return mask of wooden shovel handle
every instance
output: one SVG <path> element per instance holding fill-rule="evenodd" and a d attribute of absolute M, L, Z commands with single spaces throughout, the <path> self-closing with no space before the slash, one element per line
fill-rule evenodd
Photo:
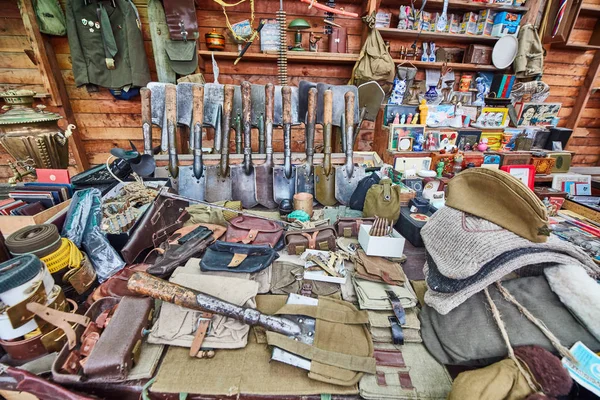
<path fill-rule="evenodd" d="M 346 127 L 353 127 L 354 125 L 354 118 L 355 98 L 355 94 L 350 91 L 345 94 L 345 121 Z"/>
<path fill-rule="evenodd" d="M 353 152 L 354 130 L 354 122 L 355 100 L 355 93 L 348 91 L 345 95 L 345 126 L 346 132 L 342 133 L 346 135 L 346 171 L 348 176 L 352 176 L 353 172 Z"/>
<path fill-rule="evenodd" d="M 283 86 L 281 90 L 282 90 L 282 109 L 283 114 L 282 118 L 283 124 L 291 124 L 291 87 L 287 86 Z"/>
<path fill-rule="evenodd" d="M 152 154 L 152 131 L 151 108 L 151 90 L 145 87 L 140 89 L 141 102 L 142 116 L 142 123 L 144 146 L 144 154 Z"/>
<path fill-rule="evenodd" d="M 231 122 L 233 103 L 234 92 L 235 88 L 231 85 L 225 85 L 224 90 L 223 112 L 222 121 L 222 142 L 221 146 L 220 175 L 223 177 L 227 176 L 228 172 L 229 143 L 230 139 Z"/>
<path fill-rule="evenodd" d="M 333 113 L 333 92 L 329 89 L 324 92 L 323 99 L 324 104 L 323 105 L 323 124 L 325 125 L 330 124 L 332 123 Z"/>
<path fill-rule="evenodd" d="M 177 143 L 177 102 L 176 85 L 172 84 L 167 84 L 165 87 L 165 95 L 166 119 L 168 134 L 169 171 L 173 178 L 178 178 L 178 166 Z"/>
<path fill-rule="evenodd" d="M 318 92 L 316 88 L 311 88 L 308 93 L 308 106 L 306 124 L 306 163 L 310 176 L 312 173 L 314 146 L 315 127 L 316 121 L 317 95 Z"/>
<path fill-rule="evenodd" d="M 193 168 L 194 176 L 198 179 L 202 177 L 202 133 L 204 101 L 204 86 L 199 84 L 195 84 L 192 89 L 193 97 L 193 125 L 192 129 L 193 137 Z"/>
<path fill-rule="evenodd" d="M 272 156 L 273 150 L 272 146 L 273 132 L 274 108 L 275 88 L 272 83 L 268 83 L 265 87 L 265 123 L 266 161 L 267 165 L 271 165 L 272 161 Z"/>
<path fill-rule="evenodd" d="M 333 92 L 330 90 L 325 90 L 323 97 L 323 119 L 324 141 L 324 157 L 323 166 L 325 175 L 328 176 L 331 174 L 332 170 L 331 162 L 332 142 L 332 134 L 333 100 Z"/>
<path fill-rule="evenodd" d="M 136 272 L 128 280 L 127 286 L 132 292 L 158 299 L 180 306 L 196 310 L 199 309 L 196 298 L 196 292 L 190 289 L 184 287 L 158 278 L 143 272 Z"/>

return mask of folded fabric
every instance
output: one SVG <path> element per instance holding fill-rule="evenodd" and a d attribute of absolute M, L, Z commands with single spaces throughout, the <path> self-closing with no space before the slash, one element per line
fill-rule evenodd
<path fill-rule="evenodd" d="M 454 381 L 448 400 L 506 400 L 533 399 L 534 391 L 528 384 L 524 376 L 512 359 L 505 359 L 484 368 L 460 373 Z M 515 347 L 515 354 L 518 360 L 535 383 L 547 397 L 554 398 L 569 395 L 573 382 L 567 371 L 562 365 L 560 359 L 544 349 L 536 346 Z"/>
<path fill-rule="evenodd" d="M 241 279 L 252 281 L 258 283 L 258 294 L 267 294 L 271 289 L 272 266 L 255 273 L 244 273 L 224 271 L 200 271 L 200 258 L 191 258 L 186 263 L 184 267 L 180 267 L 177 271 L 180 273 L 189 273 L 203 275 L 216 276 Z"/>
<path fill-rule="evenodd" d="M 445 400 L 451 389 L 451 379 L 445 367 L 437 362 L 427 351 L 423 344 L 411 343 L 399 346 L 377 343 L 375 347 L 376 368 L 377 372 L 375 375 L 364 375 L 359 382 L 360 397 L 368 400 L 391 399 L 412 399 Z"/>
<path fill-rule="evenodd" d="M 503 171 L 481 168 L 471 168 L 458 175 L 448 183 L 446 206 L 451 207 L 490 221 L 530 241 L 541 243 L 545 242 L 550 234 L 546 208 L 539 198 L 526 186 L 518 179 Z"/>
<path fill-rule="evenodd" d="M 379 311 L 370 311 L 369 309 L 368 314 L 370 329 L 369 327 L 374 342 L 383 343 L 392 343 L 393 341 L 389 317 L 394 317 L 393 312 Z M 422 343 L 422 339 L 420 333 L 420 322 L 415 308 L 411 308 L 406 310 L 405 309 L 406 319 L 406 323 L 401 326 L 404 336 L 404 343 Z"/>
<path fill-rule="evenodd" d="M 586 271 L 581 266 L 568 265 L 564 265 L 545 269 L 544 273 L 553 292 L 556 293 L 562 302 L 578 319 L 590 332 L 596 339 L 600 341 L 600 286 L 597 281 L 587 275 Z"/>
<path fill-rule="evenodd" d="M 590 275 L 600 276 L 600 269 L 583 250 L 569 243 L 552 236 L 546 243 L 535 243 L 521 237 L 491 222 L 449 207 L 444 207 L 436 212 L 422 229 L 421 233 L 427 252 L 427 262 L 424 269 L 428 290 L 425 295 L 425 302 L 441 313 L 446 314 L 476 293 L 514 271 L 520 270 L 527 275 L 540 274 L 543 268 L 562 264 L 581 265 Z"/>
<path fill-rule="evenodd" d="M 507 348 L 492 314 L 484 293 L 478 293 L 444 316 L 426 304 L 420 313 L 421 333 L 425 345 L 432 355 L 442 364 L 478 366 L 488 365 L 507 356 Z M 563 346 L 569 348 L 579 340 L 595 352 L 600 350 L 600 342 L 583 326 L 573 316 L 551 289 L 545 277 L 541 276 L 525 277 L 502 282 L 503 286 L 518 302 L 546 325 L 547 329 L 555 335 Z M 544 334 L 518 310 L 516 306 L 506 301 L 495 285 L 489 287 L 489 293 L 500 314 L 513 347 L 531 345 L 540 346 L 550 351 L 554 351 L 554 347 Z"/>
<path fill-rule="evenodd" d="M 346 279 L 344 283 L 340 285 L 342 299 L 355 304 L 358 303 L 358 298 L 355 289 L 354 284 L 352 279 Z M 346 270 L 347 276 L 352 276 L 354 272 L 354 263 L 346 259 L 344 263 Z"/>
<path fill-rule="evenodd" d="M 355 262 L 355 273 L 358 278 L 379 282 L 383 282 L 394 285 L 401 285 L 407 280 L 400 264 L 389 260 L 383 257 L 369 256 L 362 250 L 358 250 L 356 253 Z"/>
<path fill-rule="evenodd" d="M 256 245 L 237 243 L 232 243 L 221 241 L 217 241 L 209 246 L 201 260 L 200 266 L 202 271 L 224 271 L 244 273 L 256 273 L 270 266 L 273 261 L 279 257 L 277 253 L 270 245 Z"/>
<path fill-rule="evenodd" d="M 336 283 L 325 282 L 305 279 L 303 278 L 305 269 L 304 265 L 300 265 L 292 261 L 284 261 L 278 260 L 273 263 L 272 268 L 271 292 L 274 294 L 299 294 L 310 297 L 326 296 L 331 295 L 340 291 L 340 285 Z"/>
<path fill-rule="evenodd" d="M 417 299 L 408 282 L 403 286 L 390 285 L 361 279 L 354 277 L 353 282 L 361 309 L 374 310 L 392 310 L 392 305 L 385 290 L 391 290 L 396 294 L 404 308 L 414 307 L 417 303 Z"/>
<path fill-rule="evenodd" d="M 258 283 L 241 279 L 202 275 L 195 273 L 181 273 L 177 268 L 169 281 L 210 295 L 230 302 L 237 305 L 256 308 L 255 298 L 258 290 Z M 158 318 L 150 333 L 148 341 L 152 343 L 186 347 L 191 347 L 201 313 L 169 303 L 163 302 Z M 202 344 L 202 348 L 221 348 L 232 349 L 245 347 L 248 339 L 249 326 L 233 319 L 219 315 L 213 315 L 209 331 Z"/>

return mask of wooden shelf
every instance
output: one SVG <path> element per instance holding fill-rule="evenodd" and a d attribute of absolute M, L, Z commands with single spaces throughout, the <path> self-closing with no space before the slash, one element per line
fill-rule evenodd
<path fill-rule="evenodd" d="M 515 13 L 524 13 L 529 10 L 529 6 L 518 6 L 499 4 L 490 4 L 465 0 L 449 0 L 448 7 L 448 13 L 450 13 L 454 10 L 463 10 L 467 11 L 471 10 L 476 11 L 487 9 L 498 11 L 507 11 Z M 425 9 L 442 10 L 444 2 L 443 0 L 428 0 L 425 6 Z M 398 5 L 397 0 L 382 0 L 382 6 L 397 7 Z M 415 7 L 420 9 L 422 2 L 421 0 L 415 0 Z"/>
<path fill-rule="evenodd" d="M 591 4 L 587 4 L 583 3 L 580 9 L 580 15 L 587 16 L 593 16 L 595 17 L 600 16 L 600 5 Z"/>
<path fill-rule="evenodd" d="M 492 65 L 483 65 L 464 63 L 447 63 L 447 66 L 452 68 L 453 70 L 457 71 L 501 71 Z M 430 69 L 441 69 L 443 62 L 428 62 L 407 60 L 397 59 L 392 60 L 397 64 L 404 63 L 407 65 L 412 64 L 417 68 Z"/>
<path fill-rule="evenodd" d="M 354 64 L 358 58 L 358 54 L 317 52 L 307 52 L 309 51 L 300 52 L 288 51 L 287 56 L 288 62 L 308 62 L 317 63 L 340 64 Z M 209 60 L 214 53 L 215 59 L 234 60 L 238 57 L 238 52 L 221 52 L 217 51 L 213 52 L 209 50 L 199 50 L 199 56 Z M 258 61 L 273 60 L 275 63 L 278 58 L 278 55 L 274 53 L 246 53 L 240 61 Z"/>
<path fill-rule="evenodd" d="M 456 34 L 436 32 L 422 31 L 419 37 L 421 41 L 443 40 L 455 42 L 483 43 L 492 44 L 499 40 L 500 38 L 488 36 L 478 35 Z M 397 38 L 415 38 L 419 35 L 419 31 L 415 30 L 404 30 L 392 28 L 377 28 L 382 36 L 382 37 Z"/>
<path fill-rule="evenodd" d="M 568 43 L 564 44 L 556 43 L 557 44 L 552 44 L 553 47 L 563 48 L 567 49 L 578 50 L 596 50 L 600 49 L 600 45 L 591 45 L 583 43 Z"/>

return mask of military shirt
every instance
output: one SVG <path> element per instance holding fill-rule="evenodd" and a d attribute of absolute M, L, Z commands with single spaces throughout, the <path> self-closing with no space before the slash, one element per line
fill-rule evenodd
<path fill-rule="evenodd" d="M 118 89 L 129 86 L 144 87 L 150 80 L 150 74 L 141 29 L 141 24 L 134 5 L 128 0 L 68 0 L 66 9 L 67 31 L 75 82 L 78 87 L 87 84 L 92 84 L 113 89 Z"/>

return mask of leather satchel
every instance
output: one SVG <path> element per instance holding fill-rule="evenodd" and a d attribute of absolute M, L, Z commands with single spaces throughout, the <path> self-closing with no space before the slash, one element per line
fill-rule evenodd
<path fill-rule="evenodd" d="M 185 209 L 189 204 L 184 201 L 174 199 L 159 195 L 146 212 L 138 221 L 131 230 L 133 231 L 128 241 L 121 251 L 123 258 L 127 264 L 132 264 L 139 255 L 145 250 L 151 248 L 157 248 L 162 243 L 174 232 L 183 226 L 183 225 L 190 217 Z"/>
<path fill-rule="evenodd" d="M 169 36 L 171 40 L 195 41 L 198 37 L 198 24 L 194 0 L 165 0 L 163 2 L 167 24 L 169 29 Z"/>
<path fill-rule="evenodd" d="M 230 220 L 225 237 L 225 241 L 229 242 L 238 243 L 260 245 L 265 244 L 275 248 L 280 239 L 283 234 L 283 228 L 275 222 L 260 218 L 241 215 Z"/>
<path fill-rule="evenodd" d="M 343 217 L 338 219 L 334 225 L 338 237 L 344 237 L 349 238 L 354 237 L 358 237 L 359 230 L 361 225 L 367 223 L 365 224 L 371 225 L 375 222 L 375 218 L 353 218 Z"/>
<path fill-rule="evenodd" d="M 273 261 L 279 257 L 276 251 L 268 245 L 249 245 L 237 243 L 230 243 L 221 241 L 217 241 L 208 248 L 200 263 L 201 271 L 223 271 L 245 273 L 256 273 L 268 267 Z"/>
<path fill-rule="evenodd" d="M 287 249 L 289 255 L 301 255 L 305 250 L 310 249 L 328 251 L 334 251 L 337 249 L 336 242 L 336 233 L 334 228 L 330 225 L 324 227 L 309 229 L 287 232 L 285 235 L 285 242 Z"/>

